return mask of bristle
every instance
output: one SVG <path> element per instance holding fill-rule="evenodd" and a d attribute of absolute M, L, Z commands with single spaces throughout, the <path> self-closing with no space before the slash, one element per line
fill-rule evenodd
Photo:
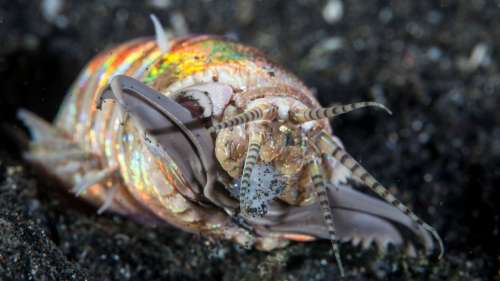
<path fill-rule="evenodd" d="M 101 206 L 97 211 L 97 214 L 101 214 L 111 207 L 113 202 L 113 200 L 119 187 L 119 185 L 113 185 L 107 192 L 106 197 L 104 202 Z"/>
<path fill-rule="evenodd" d="M 74 186 L 72 190 L 75 194 L 77 197 L 81 195 L 86 192 L 89 188 L 96 184 L 101 183 L 102 183 L 108 179 L 112 176 L 117 172 L 117 168 L 116 167 L 112 167 L 102 170 L 94 171 L 90 171 L 83 175 L 83 176 L 79 182 Z"/>

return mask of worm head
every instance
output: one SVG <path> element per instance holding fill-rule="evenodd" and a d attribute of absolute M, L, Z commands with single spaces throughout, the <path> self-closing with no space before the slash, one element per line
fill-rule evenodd
<path fill-rule="evenodd" d="M 429 233 L 438 241 L 442 254 L 443 248 L 442 241 L 435 230 L 399 201 L 344 150 L 340 143 L 331 135 L 319 120 L 334 117 L 364 107 L 378 107 L 390 112 L 385 106 L 374 102 L 362 102 L 344 105 L 337 105 L 327 108 L 309 108 L 291 97 L 265 97 L 251 101 L 241 113 L 234 109 L 227 113 L 227 119 L 211 128 L 212 131 L 220 131 L 216 144 L 216 155 L 222 167 L 237 180 L 238 194 L 241 213 L 256 225 L 266 225 L 265 231 L 289 231 L 292 235 L 287 237 L 300 237 L 299 240 L 304 240 L 304 236 L 293 236 L 297 233 L 329 238 L 341 273 L 343 273 L 338 244 L 339 237 L 352 236 L 364 241 L 376 241 L 384 246 L 388 243 L 402 244 L 401 235 L 391 223 L 396 223 L 413 231 L 424 243 L 427 250 L 432 249 L 434 244 L 430 238 Z M 338 184 L 343 178 L 339 176 L 342 169 L 372 190 L 390 205 L 361 195 L 357 191 L 348 192 L 344 190 L 341 195 Z M 286 184 L 285 188 L 279 188 L 278 178 L 285 178 Z M 266 178 L 274 179 L 277 187 L 271 188 L 272 182 Z M 359 226 L 351 225 L 357 219 L 361 222 Z M 266 164 L 273 168 L 264 173 Z M 343 227 L 339 235 L 336 225 Z M 338 207 L 345 205 L 346 211 Z M 265 183 L 268 187 L 261 187 Z"/>
<path fill-rule="evenodd" d="M 374 241 L 381 247 L 389 243 L 403 244 L 404 240 L 399 229 L 405 228 L 416 235 L 429 251 L 435 247 L 430 234 L 437 240 L 442 252 L 442 243 L 438 233 L 393 196 L 344 150 L 318 119 L 328 118 L 367 106 L 385 107 L 376 103 L 366 102 L 328 108 L 310 109 L 294 99 L 286 97 L 267 97 L 253 100 L 242 109 L 229 104 L 232 93 L 229 88 L 218 84 L 196 85 L 170 97 L 166 97 L 132 78 L 117 76 L 112 80 L 110 89 L 103 92 L 101 99 L 115 99 L 126 111 L 140 121 L 146 134 L 154 138 L 162 151 L 167 151 L 188 183 L 187 190 L 178 190 L 185 196 L 199 202 L 209 202 L 225 209 L 239 208 L 243 217 L 254 229 L 257 235 L 304 241 L 316 238 L 330 238 L 340 271 L 342 267 L 337 240 L 342 239 L 354 239 L 368 244 Z M 348 171 L 356 179 L 366 185 L 389 204 L 362 194 L 357 191 L 338 185 L 338 179 L 344 179 L 345 173 L 339 173 L 339 168 Z M 222 172 L 233 179 L 225 182 L 225 190 L 217 187 L 216 183 Z M 209 116 L 221 120 L 208 129 L 200 120 Z M 211 141 L 215 133 L 215 144 Z"/>
<path fill-rule="evenodd" d="M 275 198 L 296 206 L 310 204 L 314 199 L 314 191 L 312 183 L 306 164 L 313 152 L 306 142 L 307 136 L 313 129 L 318 130 L 322 128 L 319 122 L 314 122 L 306 127 L 289 119 L 289 108 L 306 108 L 303 104 L 294 99 L 285 97 L 267 97 L 251 101 L 244 110 L 231 106 L 226 107 L 223 121 L 215 125 L 210 129 L 217 132 L 215 151 L 215 155 L 221 166 L 237 184 L 229 185 L 230 188 L 237 186 L 237 195 L 242 213 L 252 216 L 264 216 L 266 212 L 266 205 Z M 230 191 L 235 194 L 234 190 Z"/>

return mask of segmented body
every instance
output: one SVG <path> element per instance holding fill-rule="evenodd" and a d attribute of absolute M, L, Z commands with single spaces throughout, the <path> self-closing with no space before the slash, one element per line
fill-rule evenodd
<path fill-rule="evenodd" d="M 397 199 L 344 150 L 340 142 L 332 133 L 327 119 L 364 107 L 378 107 L 390 112 L 385 106 L 374 102 L 361 102 L 322 109 L 310 91 L 298 78 L 269 61 L 257 50 L 237 43 L 211 36 L 198 36 L 179 39 L 167 43 L 157 33 L 157 39 L 139 39 L 120 45 L 102 53 L 92 60 L 82 72 L 68 94 L 53 126 L 23 109 L 18 115 L 29 128 L 33 138 L 25 158 L 57 176 L 78 194 L 94 204 L 143 221 L 167 222 L 187 231 L 232 240 L 243 245 L 254 244 L 261 249 L 272 249 L 287 244 L 288 240 L 309 241 L 318 238 L 330 238 L 340 271 L 343 276 L 338 244 L 338 237 L 369 245 L 374 240 L 381 248 L 390 243 L 401 245 L 405 241 L 394 223 L 409 230 L 421 240 L 428 251 L 435 247 L 429 233 L 438 241 L 442 255 L 444 246 L 437 232 Z M 342 185 L 351 175 L 381 197 L 387 204 Z M 187 150 L 179 141 L 186 142 Z"/>
<path fill-rule="evenodd" d="M 198 36 L 174 41 L 169 52 L 162 55 L 153 39 L 142 39 L 129 42 L 104 52 L 92 60 L 83 71 L 71 89 L 56 120 L 56 125 L 65 131 L 80 145 L 96 156 L 100 166 L 91 168 L 101 170 L 112 167 L 119 167 L 119 176 L 112 182 L 94 184 L 83 196 L 96 204 L 101 204 L 105 199 L 111 187 L 123 181 L 124 188 L 118 188 L 113 204 L 113 210 L 126 214 L 145 216 L 144 209 L 150 210 L 156 216 L 188 231 L 218 233 L 225 236 L 231 236 L 231 227 L 211 224 L 212 218 L 203 215 L 204 212 L 195 201 L 203 192 L 187 185 L 174 162 L 157 159 L 150 152 L 144 141 L 144 132 L 140 130 L 140 126 L 128 118 L 116 103 L 106 103 L 100 111 L 96 109 L 98 95 L 115 75 L 122 74 L 136 78 L 166 95 L 191 85 L 215 81 L 230 85 L 235 91 L 234 101 L 241 106 L 257 96 L 248 97 L 244 94 L 255 88 L 276 87 L 291 88 L 304 103 L 314 107 L 319 106 L 306 87 L 294 76 L 271 63 L 256 50 L 239 44 L 207 36 Z M 76 182 L 86 171 L 73 174 L 72 183 Z M 178 191 L 180 190 L 192 192 L 189 197 Z M 236 236 L 242 236 L 235 227 Z M 271 93 L 261 92 L 262 97 Z"/>

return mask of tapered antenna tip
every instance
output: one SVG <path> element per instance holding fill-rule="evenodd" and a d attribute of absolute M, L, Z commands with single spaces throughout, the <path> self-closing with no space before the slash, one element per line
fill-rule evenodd
<path fill-rule="evenodd" d="M 382 104 L 378 104 L 380 108 L 384 109 L 389 115 L 393 115 L 392 111 L 387 107 L 386 106 Z"/>
<path fill-rule="evenodd" d="M 152 20 L 154 27 L 156 36 L 156 40 L 159 48 L 162 53 L 164 53 L 168 52 L 169 48 L 169 40 L 166 33 L 157 17 L 153 14 L 150 14 L 150 19 Z"/>

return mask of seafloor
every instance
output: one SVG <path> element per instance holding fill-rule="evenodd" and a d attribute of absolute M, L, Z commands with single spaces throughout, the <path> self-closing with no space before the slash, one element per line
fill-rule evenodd
<path fill-rule="evenodd" d="M 383 255 L 374 250 L 342 244 L 343 259 L 349 280 L 500 280 L 499 214 L 500 196 L 500 69 L 500 2 L 491 0 L 391 1 L 341 0 L 260 1 L 176 1 L 172 0 L 126 1 L 2 0 L 0 4 L 0 117 L 3 125 L 15 124 L 15 111 L 23 106 L 49 119 L 53 117 L 69 85 L 88 59 L 104 48 L 131 38 L 154 34 L 149 14 L 154 13 L 169 27 L 194 33 L 224 34 L 264 50 L 276 61 L 291 69 L 317 91 L 319 100 L 324 104 L 370 100 L 381 101 L 393 110 L 393 117 L 371 110 L 343 116 L 332 123 L 333 129 L 343 140 L 348 150 L 396 193 L 398 197 L 439 230 L 447 246 L 444 259 L 409 258 L 394 249 Z M 21 153 L 2 131 L 0 154 L 0 280 L 338 280 L 338 272 L 327 241 L 293 245 L 285 249 L 269 253 L 243 249 L 227 242 L 211 241 L 167 227 L 148 228 L 121 217 L 108 214 L 99 217 L 93 209 L 61 191 L 57 185 L 42 177 L 35 176 L 20 158 Z"/>

